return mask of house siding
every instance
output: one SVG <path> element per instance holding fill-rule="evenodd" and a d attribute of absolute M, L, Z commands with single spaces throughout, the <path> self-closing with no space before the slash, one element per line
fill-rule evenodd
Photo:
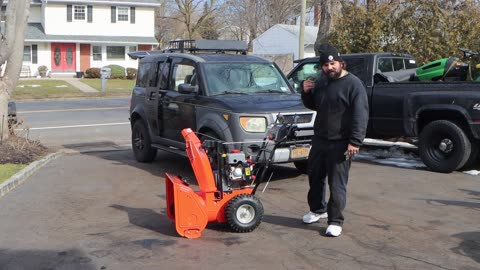
<path fill-rule="evenodd" d="M 130 20 L 126 21 L 117 21 L 113 24 L 110 18 L 111 10 L 111 6 L 93 6 L 92 11 L 92 22 L 87 22 L 87 18 L 80 21 L 73 19 L 72 22 L 67 22 L 67 6 L 59 4 L 49 4 L 45 11 L 45 23 L 44 25 L 45 33 L 49 35 L 70 35 L 73 33 L 76 35 L 95 35 L 102 36 L 106 35 L 113 36 L 141 36 L 150 37 L 154 31 L 154 9 L 135 7 L 135 23 L 131 23 Z"/>
<path fill-rule="evenodd" d="M 285 25 L 275 25 L 260 35 L 260 36 L 253 40 L 253 54 L 272 54 L 276 55 L 283 54 L 292 54 L 294 59 L 299 59 L 299 45 L 299 26 Z M 314 44 L 318 28 L 309 26 L 305 34 L 304 43 L 305 41 L 304 53 L 304 57 L 315 56 L 314 48 Z M 294 26 L 298 28 L 298 31 L 293 31 Z M 312 32 L 316 33 L 312 34 Z"/>

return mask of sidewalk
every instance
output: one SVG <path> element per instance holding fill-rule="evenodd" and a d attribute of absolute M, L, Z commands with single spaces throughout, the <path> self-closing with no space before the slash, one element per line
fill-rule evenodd
<path fill-rule="evenodd" d="M 87 93 L 94 93 L 99 92 L 99 91 L 86 84 L 82 83 L 78 78 L 64 78 L 58 77 L 56 78 L 51 78 L 54 79 L 58 79 L 63 80 L 67 82 L 73 86 L 77 88 L 81 91 Z"/>
<path fill-rule="evenodd" d="M 85 93 L 95 93 L 99 92 L 98 90 L 86 84 L 81 82 L 79 78 L 74 77 L 74 75 L 72 74 L 61 75 L 57 74 L 54 74 L 50 77 L 42 78 L 42 80 L 62 80 L 67 82 L 81 91 Z M 20 78 L 20 80 L 29 80 L 36 79 L 33 77 L 29 77 L 31 78 Z"/>

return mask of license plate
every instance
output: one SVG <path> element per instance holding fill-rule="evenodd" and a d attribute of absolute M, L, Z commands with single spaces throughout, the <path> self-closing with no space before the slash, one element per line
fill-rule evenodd
<path fill-rule="evenodd" d="M 295 159 L 308 157 L 310 149 L 310 147 L 306 147 L 302 146 L 301 147 L 297 147 L 291 150 L 290 157 L 291 159 Z"/>

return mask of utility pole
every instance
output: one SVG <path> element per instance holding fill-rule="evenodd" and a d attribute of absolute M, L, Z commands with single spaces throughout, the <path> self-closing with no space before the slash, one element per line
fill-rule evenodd
<path fill-rule="evenodd" d="M 304 44 L 305 22 L 306 4 L 306 0 L 301 0 L 301 6 L 300 23 L 299 40 L 299 44 L 298 59 L 300 59 L 304 57 Z"/>

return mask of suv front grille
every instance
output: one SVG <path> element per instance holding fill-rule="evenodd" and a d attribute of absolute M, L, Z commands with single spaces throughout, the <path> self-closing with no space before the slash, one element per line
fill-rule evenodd
<path fill-rule="evenodd" d="M 312 121 L 313 113 L 306 113 L 308 114 L 303 113 L 301 114 L 282 114 L 283 118 L 284 116 L 284 121 L 291 124 L 306 124 L 311 122 Z"/>

